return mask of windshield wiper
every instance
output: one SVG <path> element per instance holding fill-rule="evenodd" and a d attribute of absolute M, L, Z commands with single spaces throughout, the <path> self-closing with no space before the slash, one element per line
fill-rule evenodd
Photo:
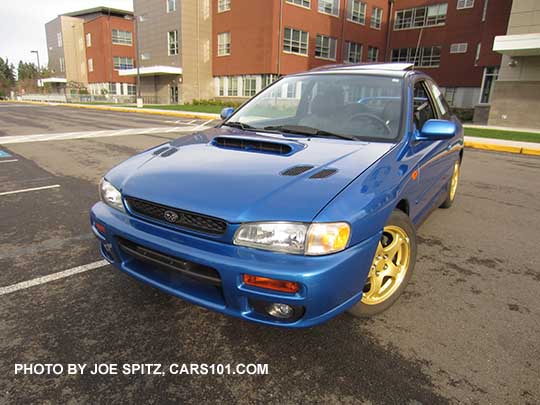
<path fill-rule="evenodd" d="M 270 130 L 279 131 L 285 133 L 297 134 L 302 135 L 306 135 L 314 137 L 323 137 L 328 138 L 330 137 L 348 140 L 357 140 L 355 137 L 347 135 L 334 133 L 326 131 L 316 128 L 307 126 L 297 125 L 283 125 L 281 126 L 270 126 L 263 128 L 266 130 Z"/>
<path fill-rule="evenodd" d="M 251 126 L 251 125 L 235 121 L 233 122 L 225 122 L 223 125 L 244 130 L 260 130 L 260 128 L 258 128 Z"/>

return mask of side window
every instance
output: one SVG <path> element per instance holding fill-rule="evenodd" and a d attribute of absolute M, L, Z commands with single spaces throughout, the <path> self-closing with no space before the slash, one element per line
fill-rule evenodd
<path fill-rule="evenodd" d="M 413 119 L 416 127 L 419 131 L 422 128 L 426 121 L 436 118 L 435 108 L 434 107 L 426 89 L 424 82 L 420 81 L 415 84 L 414 88 L 413 97 Z"/>
<path fill-rule="evenodd" d="M 442 118 L 446 119 L 450 119 L 450 108 L 441 91 L 435 83 L 431 81 L 427 81 L 431 94 L 438 108 L 440 114 Z"/>

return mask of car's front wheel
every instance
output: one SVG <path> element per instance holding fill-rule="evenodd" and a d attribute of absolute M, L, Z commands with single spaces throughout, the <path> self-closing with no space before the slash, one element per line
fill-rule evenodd
<path fill-rule="evenodd" d="M 384 229 L 375 254 L 367 279 L 364 286 L 362 300 L 349 309 L 349 313 L 358 317 L 367 317 L 376 315 L 386 310 L 395 302 L 405 289 L 412 275 L 415 263 L 417 246 L 415 229 L 407 215 L 403 211 L 395 209 L 392 213 Z"/>

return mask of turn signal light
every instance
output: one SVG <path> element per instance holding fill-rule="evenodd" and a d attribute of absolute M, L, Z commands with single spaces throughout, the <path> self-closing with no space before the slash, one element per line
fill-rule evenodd
<path fill-rule="evenodd" d="M 290 281 L 279 280 L 263 277 L 245 274 L 243 276 L 243 280 L 245 284 L 261 288 L 284 292 L 291 293 L 295 293 L 300 290 L 300 286 L 298 283 Z"/>
<path fill-rule="evenodd" d="M 95 224 L 95 228 L 99 231 L 100 234 L 105 235 L 106 235 L 106 231 L 105 226 L 100 223 L 96 222 Z"/>

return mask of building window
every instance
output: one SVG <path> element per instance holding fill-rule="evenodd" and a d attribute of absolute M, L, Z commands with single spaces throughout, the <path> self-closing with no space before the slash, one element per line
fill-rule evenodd
<path fill-rule="evenodd" d="M 476 53 L 475 58 L 475 66 L 477 66 L 478 65 L 481 53 L 481 44 L 480 41 L 477 45 Z"/>
<path fill-rule="evenodd" d="M 128 84 L 127 87 L 127 94 L 132 96 L 136 95 L 136 85 L 130 84 Z"/>
<path fill-rule="evenodd" d="M 168 42 L 168 55 L 178 55 L 179 49 L 178 31 L 176 30 L 172 30 L 174 31 L 169 31 L 167 36 Z"/>
<path fill-rule="evenodd" d="M 466 43 L 455 43 L 450 45 L 450 53 L 454 54 L 459 53 L 466 53 L 468 48 L 468 44 Z"/>
<path fill-rule="evenodd" d="M 91 57 L 87 62 L 88 66 L 88 70 L 89 72 L 93 72 L 94 71 L 93 60 Z"/>
<path fill-rule="evenodd" d="M 482 18 L 482 22 L 486 21 L 487 13 L 488 4 L 489 0 L 484 0 L 483 7 Z"/>
<path fill-rule="evenodd" d="M 231 97 L 237 97 L 238 95 L 238 78 L 236 77 L 231 76 L 229 77 L 228 78 L 228 91 L 227 95 Z"/>
<path fill-rule="evenodd" d="M 392 62 L 412 63 L 417 67 L 438 67 L 440 64 L 440 56 L 441 46 L 432 46 L 434 47 L 416 48 L 400 48 L 392 50 Z"/>
<path fill-rule="evenodd" d="M 380 29 L 381 27 L 383 10 L 381 8 L 373 7 L 372 12 L 371 18 L 370 27 L 376 29 Z"/>
<path fill-rule="evenodd" d="M 58 47 L 62 47 L 63 45 L 62 33 L 60 32 L 58 32 L 57 35 L 57 43 Z"/>
<path fill-rule="evenodd" d="M 243 95 L 246 97 L 250 97 L 255 95 L 256 93 L 256 77 L 247 76 L 243 78 Z"/>
<path fill-rule="evenodd" d="M 167 9 L 167 13 L 168 13 L 176 11 L 176 0 L 166 0 Z"/>
<path fill-rule="evenodd" d="M 318 11 L 322 13 L 331 14 L 329 15 L 339 16 L 339 0 L 318 0 Z"/>
<path fill-rule="evenodd" d="M 91 47 L 92 45 L 92 38 L 91 33 L 86 33 L 85 38 L 86 36 L 86 47 Z"/>
<path fill-rule="evenodd" d="M 125 31 L 116 29 L 112 29 L 112 43 L 114 44 L 123 45 L 127 45 L 131 46 L 132 44 L 132 33 L 129 31 Z"/>
<path fill-rule="evenodd" d="M 447 3 L 443 3 L 430 6 L 419 7 L 408 9 L 398 10 L 395 15 L 394 30 L 408 29 L 413 28 L 419 28 L 427 26 L 440 25 L 445 23 L 447 11 Z"/>
<path fill-rule="evenodd" d="M 226 77 L 220 77 L 219 79 L 219 83 L 218 96 L 224 96 L 225 94 L 225 83 Z"/>
<path fill-rule="evenodd" d="M 229 11 L 231 8 L 231 0 L 218 0 L 218 13 L 221 12 Z"/>
<path fill-rule="evenodd" d="M 308 32 L 303 31 L 290 28 L 285 28 L 284 35 L 284 51 L 296 54 L 304 55 L 308 55 Z"/>
<path fill-rule="evenodd" d="M 447 3 L 443 3 L 445 4 L 433 5 L 427 8 L 426 26 L 440 25 L 445 23 L 446 19 L 447 11 Z"/>
<path fill-rule="evenodd" d="M 310 0 L 286 0 L 287 3 L 298 5 L 306 8 L 310 8 L 311 7 Z"/>
<path fill-rule="evenodd" d="M 480 104 L 487 104 L 490 102 L 490 98 L 494 84 L 498 77 L 499 67 L 485 67 L 484 71 L 481 89 L 480 100 Z"/>
<path fill-rule="evenodd" d="M 218 34 L 218 56 L 223 56 L 230 55 L 231 51 L 231 36 L 230 32 L 224 32 L 226 33 L 222 33 Z"/>
<path fill-rule="evenodd" d="M 368 48 L 367 61 L 370 62 L 377 62 L 378 60 L 379 49 L 378 48 L 369 46 Z"/>
<path fill-rule="evenodd" d="M 344 61 L 344 62 L 349 63 L 359 63 L 361 62 L 362 50 L 362 45 L 357 43 L 351 42 L 346 42 L 346 57 Z"/>
<path fill-rule="evenodd" d="M 131 69 L 134 67 L 133 60 L 132 58 L 124 57 L 115 57 L 113 58 L 114 64 L 114 69 L 117 70 Z"/>
<path fill-rule="evenodd" d="M 317 34 L 316 41 L 315 57 L 323 59 L 336 60 L 336 49 L 337 39 L 333 38 L 323 35 Z"/>
<path fill-rule="evenodd" d="M 358 0 L 349 0 L 348 15 L 348 19 L 353 22 L 361 24 L 365 24 L 366 14 L 366 4 Z"/>
<path fill-rule="evenodd" d="M 59 60 L 60 73 L 61 72 L 65 72 L 65 61 L 64 57 L 60 57 Z"/>
<path fill-rule="evenodd" d="M 280 77 L 278 75 L 270 74 L 267 75 L 262 75 L 262 87 L 265 88 L 271 84 L 279 78 Z"/>
<path fill-rule="evenodd" d="M 108 83 L 108 93 L 112 95 L 116 95 L 117 93 L 117 88 L 116 83 Z"/>
<path fill-rule="evenodd" d="M 461 9 L 472 8 L 474 7 L 474 0 L 458 0 L 457 5 L 457 9 Z"/>

